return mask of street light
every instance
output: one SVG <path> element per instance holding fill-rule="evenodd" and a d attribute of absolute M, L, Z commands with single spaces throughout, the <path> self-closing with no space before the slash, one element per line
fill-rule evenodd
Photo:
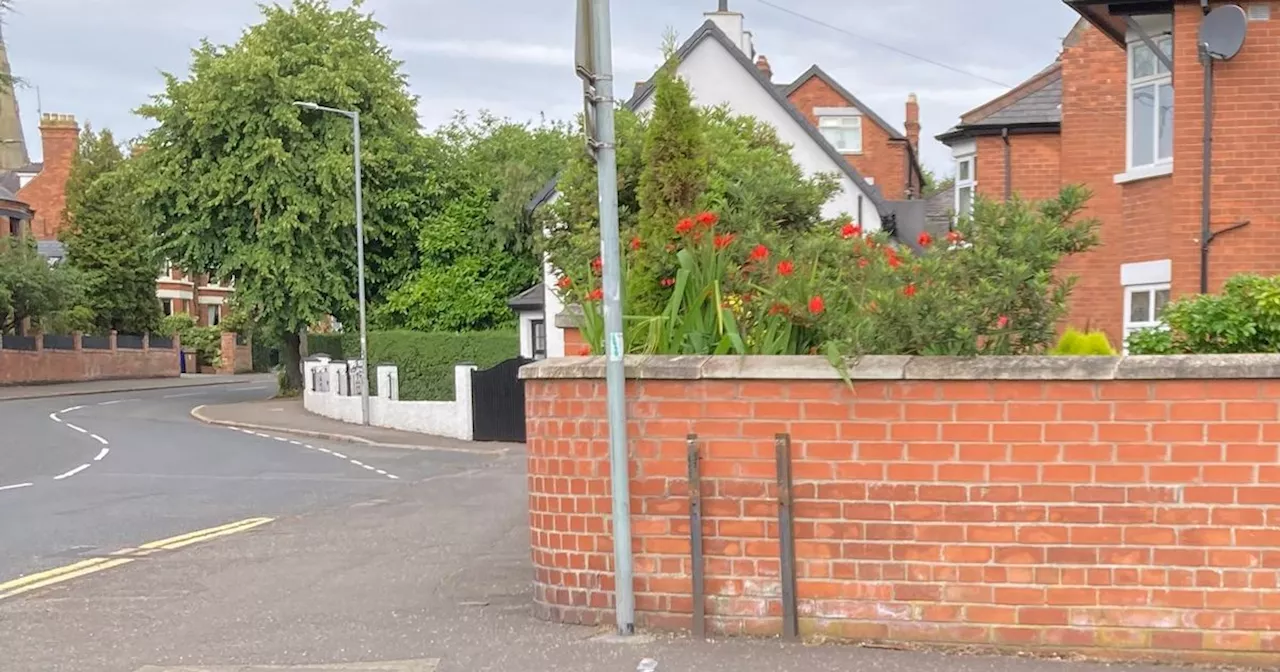
<path fill-rule="evenodd" d="M 320 105 L 314 102 L 294 101 L 294 105 L 307 110 L 327 112 L 345 116 L 352 120 L 354 140 L 355 192 L 355 207 L 356 213 L 360 339 L 360 355 L 364 381 L 361 381 L 362 424 L 370 425 L 370 405 L 368 379 L 369 369 L 367 346 L 366 302 L 364 261 L 364 242 L 362 196 L 361 142 L 359 110 L 344 110 Z"/>

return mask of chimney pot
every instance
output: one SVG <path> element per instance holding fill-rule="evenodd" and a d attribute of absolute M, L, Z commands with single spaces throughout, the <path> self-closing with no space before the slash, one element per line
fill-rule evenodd
<path fill-rule="evenodd" d="M 907 138 L 912 147 L 918 148 L 921 129 L 919 118 L 919 106 L 918 99 L 915 93 L 910 93 L 907 99 L 905 109 L 906 116 L 905 125 Z"/>
<path fill-rule="evenodd" d="M 764 55 L 759 55 L 756 60 L 756 66 L 765 77 L 767 79 L 771 81 L 773 74 L 769 61 L 767 59 Z"/>

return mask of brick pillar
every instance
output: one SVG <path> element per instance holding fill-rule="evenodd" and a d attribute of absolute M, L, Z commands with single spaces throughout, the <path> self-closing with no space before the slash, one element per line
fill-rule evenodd
<path fill-rule="evenodd" d="M 142 336 L 142 351 L 145 353 L 150 351 L 150 333 L 144 333 Z"/>
<path fill-rule="evenodd" d="M 221 353 L 221 361 L 218 370 L 218 374 L 234 374 L 236 371 L 235 365 L 236 361 L 236 334 L 232 332 L 224 332 L 221 333 L 221 341 L 220 345 Z"/>
<path fill-rule="evenodd" d="M 118 332 L 115 330 L 111 330 L 108 335 L 109 341 L 109 350 L 113 352 L 117 351 L 117 346 Z"/>
<path fill-rule="evenodd" d="M 83 350 L 83 346 L 82 341 L 83 336 L 82 332 L 75 331 L 72 332 L 73 346 L 73 351 L 79 352 Z"/>
<path fill-rule="evenodd" d="M 40 329 L 37 328 L 32 331 L 31 335 L 34 340 L 35 352 L 39 353 L 44 350 L 43 343 L 43 334 Z"/>

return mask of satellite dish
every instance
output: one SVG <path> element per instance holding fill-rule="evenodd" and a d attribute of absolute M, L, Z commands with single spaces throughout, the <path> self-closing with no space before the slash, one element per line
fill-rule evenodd
<path fill-rule="evenodd" d="M 1245 11 L 1239 5 L 1223 5 L 1210 12 L 1202 21 L 1199 31 L 1199 42 L 1204 46 L 1210 57 L 1219 60 L 1228 60 L 1237 55 L 1243 45 L 1248 19 Z"/>

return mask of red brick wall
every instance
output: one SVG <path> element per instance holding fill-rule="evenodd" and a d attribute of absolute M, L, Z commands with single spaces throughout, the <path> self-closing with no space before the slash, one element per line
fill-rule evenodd
<path fill-rule="evenodd" d="M 7 350 L 0 350 L 0 385 L 88 381 L 92 380 L 176 377 L 180 374 L 178 350 L 174 349 L 134 350 L 85 350 L 79 351 L 57 350 L 45 350 L 38 352 Z"/>
<path fill-rule="evenodd" d="M 1125 255 L 1124 242 L 1131 232 L 1123 219 L 1122 190 L 1114 181 L 1114 175 L 1124 172 L 1126 163 L 1127 53 L 1094 27 L 1088 26 L 1075 41 L 1069 40 L 1062 53 L 1063 89 L 1061 149 L 1061 179 L 1063 184 L 1082 184 L 1094 192 L 1087 215 L 1101 219 L 1100 246 L 1093 251 L 1067 260 L 1060 271 L 1079 277 L 1067 321 L 1070 325 L 1105 329 L 1113 343 L 1119 343 L 1123 322 L 1123 299 L 1118 268 Z"/>
<path fill-rule="evenodd" d="M 244 345 L 237 345 L 237 334 L 232 332 L 223 332 L 221 336 L 220 351 L 221 365 L 216 373 L 223 374 L 238 374 L 251 372 L 253 369 L 251 341 L 247 340 Z"/>
<path fill-rule="evenodd" d="M 1035 200 L 1055 197 L 1062 188 L 1060 168 L 1061 158 L 1061 137 L 1057 134 L 1014 135 L 1009 138 L 1012 167 L 1012 187 L 1014 193 L 1026 199 Z M 980 194 L 992 199 L 1003 200 L 1005 196 L 1005 156 L 1004 139 L 998 136 L 983 136 L 976 139 L 978 188 Z"/>
<path fill-rule="evenodd" d="M 888 200 L 899 200 L 905 198 L 904 191 L 906 175 L 906 145 L 904 141 L 891 141 L 889 133 L 869 117 L 864 116 L 862 124 L 863 138 L 863 152 L 859 154 L 845 154 L 846 159 L 865 177 L 870 177 Z M 819 107 L 851 107 L 851 103 L 829 86 L 820 78 L 815 76 L 810 78 L 789 96 L 789 100 L 816 128 L 818 121 L 813 109 Z"/>
<path fill-rule="evenodd" d="M 802 632 L 836 637 L 1081 650 L 1097 655 L 1224 659 L 1252 655 L 1274 664 L 1280 655 L 1280 381 L 1228 380 L 953 381 L 725 380 L 642 380 L 627 384 L 636 601 L 641 626 L 682 629 L 690 625 L 690 549 L 684 436 L 696 432 L 702 444 L 706 601 L 711 629 L 723 633 L 776 634 L 780 629 L 779 554 L 774 452 L 774 434 L 788 431 L 793 439 L 796 551 Z M 602 380 L 527 380 L 530 516 L 537 610 L 543 618 L 590 625 L 612 620 L 611 509 L 604 384 Z"/>
<path fill-rule="evenodd" d="M 590 348 L 583 338 L 579 329 L 575 328 L 564 328 L 565 348 L 565 355 L 570 357 L 577 356 L 582 356 L 590 354 Z"/>
<path fill-rule="evenodd" d="M 16 194 L 20 200 L 29 204 L 35 212 L 30 226 L 34 236 L 41 240 L 56 239 L 61 226 L 66 199 L 65 188 L 78 147 L 79 128 L 74 118 L 68 115 L 47 114 L 42 117 L 40 129 L 43 149 L 43 170 Z"/>

